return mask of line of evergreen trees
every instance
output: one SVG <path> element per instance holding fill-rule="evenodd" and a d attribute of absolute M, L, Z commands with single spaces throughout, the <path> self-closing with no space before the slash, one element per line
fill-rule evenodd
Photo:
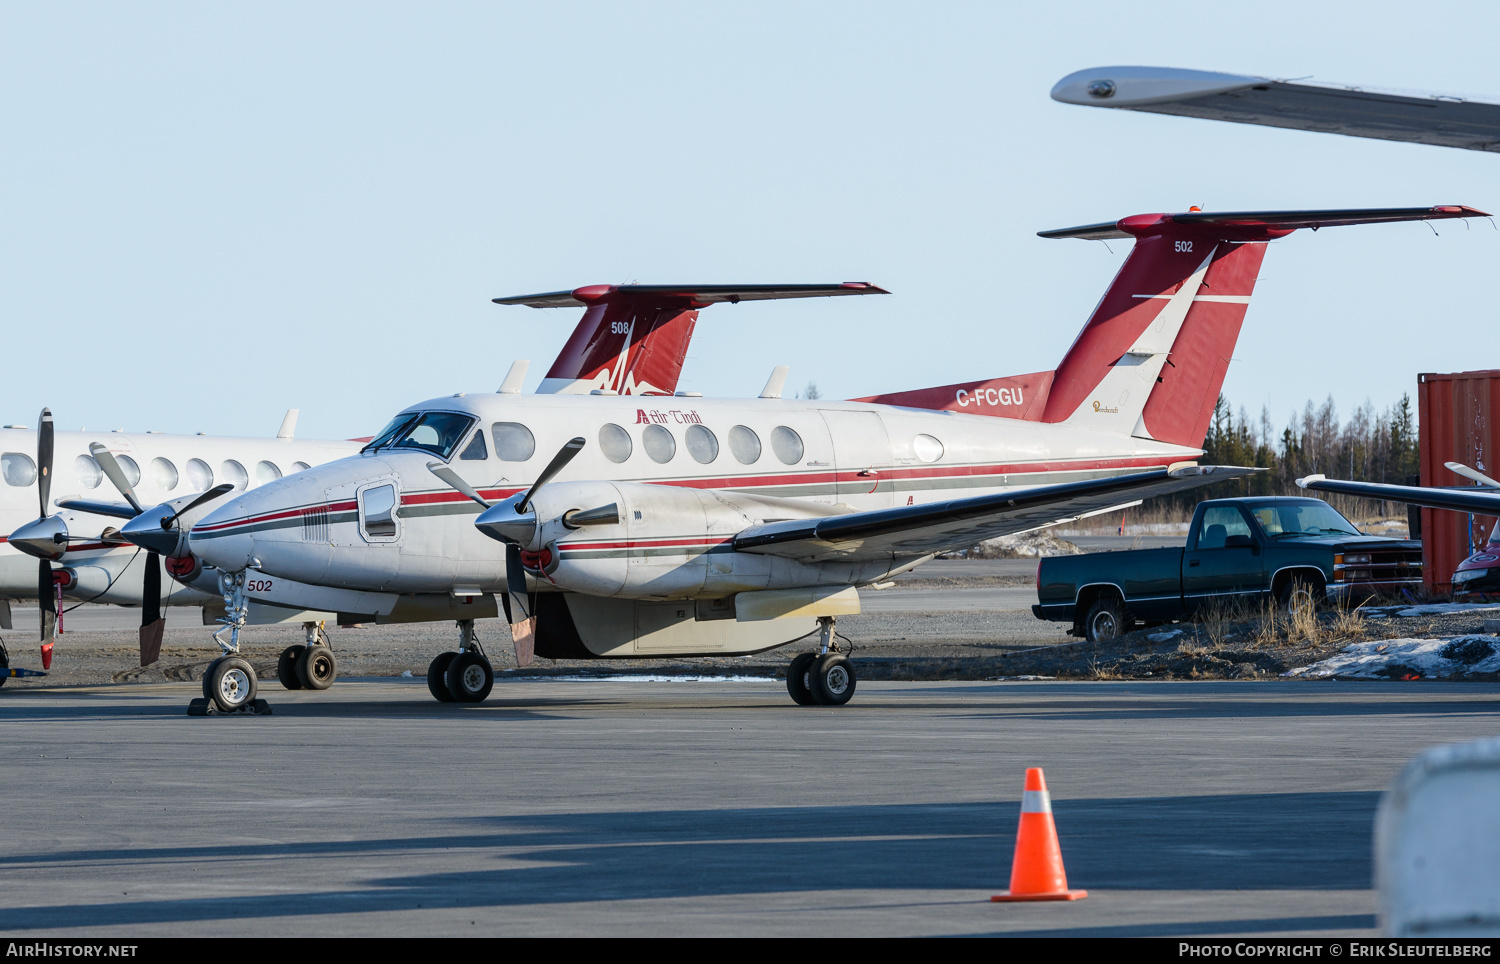
<path fill-rule="evenodd" d="M 1204 445 L 1203 464 L 1254 466 L 1270 470 L 1248 478 L 1185 493 L 1177 500 L 1180 507 L 1191 507 L 1202 499 L 1249 495 L 1315 495 L 1296 486 L 1295 479 L 1319 472 L 1331 478 L 1398 484 L 1415 484 L 1418 468 L 1418 439 L 1415 409 L 1408 394 L 1381 413 L 1368 401 L 1342 424 L 1331 395 L 1318 407 L 1310 399 L 1299 416 L 1294 413 L 1279 433 L 1274 429 L 1268 407 L 1263 407 L 1258 419 L 1253 421 L 1243 406 L 1236 412 L 1224 395 L 1219 396 Z M 1386 503 L 1318 493 L 1353 518 L 1405 518 L 1407 509 L 1403 503 Z"/>

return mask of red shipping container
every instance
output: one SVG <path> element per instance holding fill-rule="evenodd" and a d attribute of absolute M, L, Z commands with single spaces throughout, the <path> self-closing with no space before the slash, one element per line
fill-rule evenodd
<path fill-rule="evenodd" d="M 1449 461 L 1468 465 L 1494 477 L 1500 466 L 1500 369 L 1448 374 L 1423 373 L 1418 378 L 1419 458 L 1421 484 L 1425 486 L 1465 486 L 1474 484 L 1443 467 Z M 1422 508 L 1421 515 L 1425 587 L 1431 592 L 1450 592 L 1452 576 L 1459 563 L 1485 543 L 1497 520 L 1447 510 Z"/>

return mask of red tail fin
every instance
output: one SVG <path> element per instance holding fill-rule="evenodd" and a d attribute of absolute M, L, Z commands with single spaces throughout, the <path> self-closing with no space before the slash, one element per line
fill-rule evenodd
<path fill-rule="evenodd" d="M 1138 215 L 1120 221 L 1039 233 L 1045 238 L 1135 238 L 1134 248 L 1056 371 L 872 397 L 864 401 L 1054 422 L 1073 422 L 1083 427 L 1160 440 L 1193 448 L 1201 447 L 1252 294 L 1266 243 L 1298 229 L 1354 224 L 1485 216 L 1483 212 L 1457 205 L 1434 208 Z"/>
<path fill-rule="evenodd" d="M 674 393 L 700 309 L 715 303 L 795 298 L 889 293 L 869 283 L 852 282 L 834 285 L 726 286 L 597 285 L 567 291 L 493 299 L 496 304 L 523 305 L 538 308 L 585 306 L 586 311 L 537 391 L 544 393 L 584 393 L 595 390 L 615 391 L 621 394 Z"/>

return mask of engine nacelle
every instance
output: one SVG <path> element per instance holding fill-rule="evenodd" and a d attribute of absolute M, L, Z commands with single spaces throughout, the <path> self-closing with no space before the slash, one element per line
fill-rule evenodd
<path fill-rule="evenodd" d="M 856 584 L 877 577 L 890 567 L 884 563 L 829 563 L 810 565 L 772 555 L 734 551 L 732 538 L 744 529 L 767 521 L 826 516 L 843 511 L 830 506 L 681 486 L 617 482 L 569 482 L 544 485 L 530 505 L 539 522 L 531 542 L 523 548 L 522 562 L 532 575 L 567 590 L 595 596 L 670 599 L 726 596 L 737 592 L 803 586 Z M 614 523 L 570 526 L 569 514 L 605 508 L 613 503 L 617 508 Z"/>

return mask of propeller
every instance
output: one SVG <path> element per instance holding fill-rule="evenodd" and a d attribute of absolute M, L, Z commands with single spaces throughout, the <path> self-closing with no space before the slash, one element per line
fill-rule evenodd
<path fill-rule="evenodd" d="M 1446 462 L 1445 467 L 1456 474 L 1474 481 L 1482 486 L 1500 488 L 1500 483 L 1486 475 L 1461 463 L 1453 462 Z"/>
<path fill-rule="evenodd" d="M 528 508 L 537 491 L 572 461 L 585 445 L 584 437 L 575 437 L 564 444 L 524 494 L 491 504 L 449 467 L 440 462 L 431 462 L 426 466 L 434 475 L 484 509 L 475 523 L 481 531 L 505 543 L 505 563 L 507 587 L 507 610 L 518 666 L 524 667 L 533 662 L 536 630 L 536 616 L 521 557 L 521 546 L 534 538 L 537 527 L 536 515 Z"/>
<path fill-rule="evenodd" d="M 233 490 L 233 485 L 224 483 L 196 496 L 180 507 L 175 506 L 177 499 L 148 508 L 143 508 L 121 466 L 106 446 L 96 442 L 89 446 L 91 453 L 111 482 L 135 511 L 133 516 L 119 531 L 119 536 L 146 551 L 142 593 L 142 620 L 139 632 L 140 664 L 145 667 L 158 660 L 166 621 L 161 614 L 162 556 L 177 557 L 185 552 L 185 533 L 177 524 L 178 520 L 192 510 Z"/>
<path fill-rule="evenodd" d="M 43 669 L 50 669 L 57 616 L 55 589 L 50 558 L 42 557 L 38 564 L 38 601 L 40 620 L 40 644 Z M 50 410 L 44 407 L 39 417 L 37 451 L 38 474 L 39 521 L 47 519 L 54 449 L 54 425 Z M 53 538 L 56 554 L 53 558 L 60 558 L 64 550 L 67 530 L 63 527 L 63 545 L 58 545 L 55 532 Z"/>

